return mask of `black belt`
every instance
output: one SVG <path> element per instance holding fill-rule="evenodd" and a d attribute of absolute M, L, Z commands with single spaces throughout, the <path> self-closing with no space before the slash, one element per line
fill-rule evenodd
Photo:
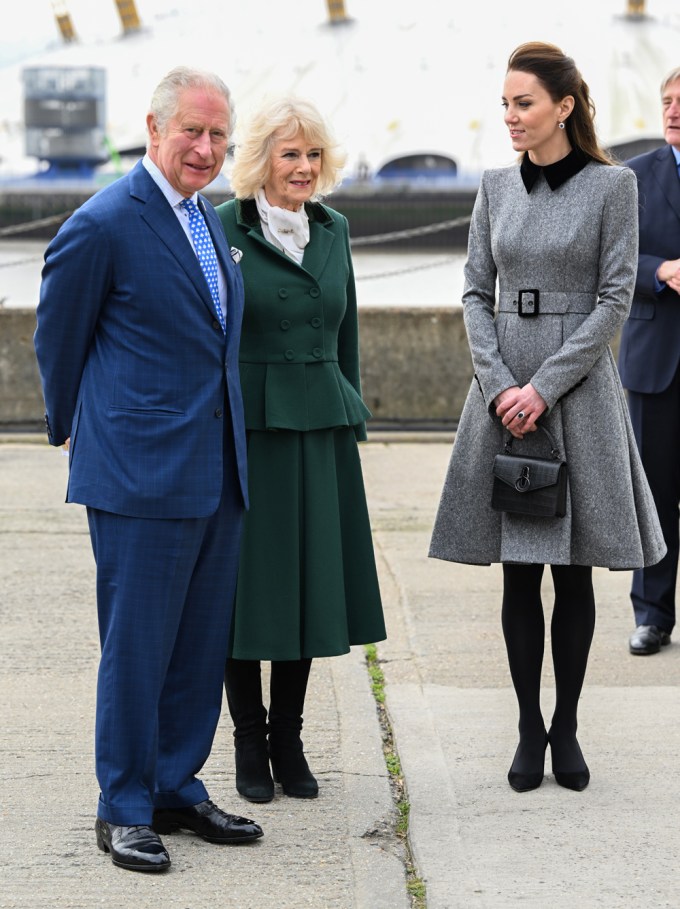
<path fill-rule="evenodd" d="M 500 291 L 499 300 L 498 312 L 513 313 L 525 318 L 538 316 L 540 314 L 590 314 L 597 304 L 597 294 L 592 292 L 543 292 L 538 289 L 521 289 L 517 291 Z"/>

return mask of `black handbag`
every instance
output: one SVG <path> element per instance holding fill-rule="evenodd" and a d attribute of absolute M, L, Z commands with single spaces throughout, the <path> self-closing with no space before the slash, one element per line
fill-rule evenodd
<path fill-rule="evenodd" d="M 510 434 L 504 446 L 504 452 L 495 456 L 493 468 L 493 484 L 491 505 L 494 510 L 543 517 L 562 517 L 566 514 L 567 475 L 567 464 L 561 457 L 551 435 L 545 427 L 537 423 L 537 427 L 544 433 L 550 444 L 550 457 L 544 458 L 512 453 L 513 438 Z"/>

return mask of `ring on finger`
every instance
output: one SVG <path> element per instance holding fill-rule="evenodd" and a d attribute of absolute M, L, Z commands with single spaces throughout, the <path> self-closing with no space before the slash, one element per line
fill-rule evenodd
<path fill-rule="evenodd" d="M 520 411 L 516 414 L 516 418 L 519 420 L 523 420 L 525 416 L 525 415 L 524 411 Z"/>

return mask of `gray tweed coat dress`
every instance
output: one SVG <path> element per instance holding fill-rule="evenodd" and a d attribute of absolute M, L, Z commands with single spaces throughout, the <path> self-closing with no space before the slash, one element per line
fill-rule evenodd
<path fill-rule="evenodd" d="M 640 461 L 619 376 L 609 344 L 629 314 L 637 266 L 637 186 L 631 169 L 589 162 L 552 190 L 543 171 L 528 193 L 518 165 L 484 172 L 472 216 L 463 297 L 464 317 L 475 375 L 461 416 L 433 531 L 429 556 L 469 564 L 512 563 L 573 564 L 630 570 L 659 562 L 666 550 L 651 493 Z M 499 513 L 490 508 L 493 460 L 507 436 L 494 412 L 493 399 L 507 387 L 531 383 L 549 406 L 542 419 L 569 464 L 568 510 L 564 518 L 540 518 Z M 513 442 L 513 452 L 541 455 L 546 452 L 545 434 L 538 431 Z M 519 290 L 539 289 L 539 315 L 518 315 Z"/>

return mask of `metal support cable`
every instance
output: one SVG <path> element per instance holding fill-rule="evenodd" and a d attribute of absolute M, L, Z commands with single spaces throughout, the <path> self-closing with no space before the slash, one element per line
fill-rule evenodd
<path fill-rule="evenodd" d="M 470 215 L 409 229 L 367 236 L 350 238 L 351 246 L 363 246 L 427 235 L 464 225 L 470 222 Z M 62 222 L 72 215 L 74 211 L 68 211 L 48 217 L 15 225 L 11 225 L 0 228 L 0 237 L 26 232 L 49 225 Z"/>
<path fill-rule="evenodd" d="M 0 237 L 27 232 L 41 227 L 63 222 L 74 213 L 72 211 L 68 211 L 56 215 L 28 222 L 21 223 L 16 225 L 11 225 L 0 228 Z"/>
<path fill-rule="evenodd" d="M 350 246 L 363 246 L 426 235 L 450 229 L 455 227 L 462 226 L 470 222 L 471 218 L 470 215 L 422 226 L 415 228 L 362 237 L 355 237 L 350 239 Z"/>
<path fill-rule="evenodd" d="M 42 255 L 36 255 L 14 260 L 9 262 L 0 263 L 0 269 L 24 265 L 44 260 Z"/>
<path fill-rule="evenodd" d="M 456 261 L 456 256 L 447 256 L 435 262 L 420 264 L 398 269 L 375 273 L 364 275 L 356 275 L 355 279 L 357 282 L 398 276 L 427 269 L 439 267 L 451 264 Z"/>

